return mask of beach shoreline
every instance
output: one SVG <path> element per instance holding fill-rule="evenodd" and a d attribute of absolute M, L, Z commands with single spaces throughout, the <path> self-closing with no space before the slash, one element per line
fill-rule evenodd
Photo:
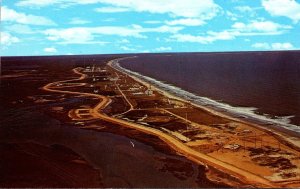
<path fill-rule="evenodd" d="M 191 99 L 182 96 L 180 91 L 174 95 L 159 90 L 155 85 L 135 79 L 109 65 L 119 60 L 119 56 L 100 60 L 96 62 L 92 59 L 88 64 L 84 62 L 68 65 L 62 68 L 42 66 L 38 69 L 46 79 L 38 83 L 32 83 L 35 75 L 23 76 L 17 79 L 4 79 L 3 83 L 12 82 L 18 86 L 20 80 L 28 81 L 29 89 L 27 93 L 14 96 L 6 102 L 5 107 L 19 113 L 26 112 L 26 121 L 22 118 L 11 117 L 4 128 L 17 127 L 16 132 L 24 131 L 24 140 L 19 139 L 22 143 L 27 138 L 33 138 L 35 143 L 50 144 L 60 144 L 68 147 L 85 159 L 92 167 L 97 168 L 108 165 L 107 169 L 98 169 L 103 176 L 105 186 L 114 186 L 110 176 L 104 176 L 112 171 L 111 166 L 115 167 L 115 174 L 120 175 L 119 184 L 124 188 L 129 182 L 131 186 L 165 186 L 164 182 L 174 180 L 167 186 L 192 186 L 205 187 L 209 186 L 256 187 L 291 187 L 300 186 L 300 152 L 290 147 L 277 138 L 273 133 L 257 128 L 250 124 L 233 119 L 225 112 L 217 112 L 209 106 L 198 106 L 191 103 Z M 114 136 L 119 145 L 111 145 L 103 138 L 106 133 L 116 134 L 121 137 Z M 34 136 L 41 132 L 47 135 L 51 129 L 58 134 L 56 138 L 42 137 L 38 140 Z M 145 170 L 139 163 L 144 162 L 151 167 L 152 173 L 140 174 Z M 116 147 L 122 152 L 126 152 L 126 156 L 121 156 L 119 160 L 114 159 Z M 14 142 L 18 135 L 12 136 L 11 139 L 3 134 L 4 141 Z M 165 174 L 170 174 L 159 184 L 151 178 L 161 178 Z M 44 120 L 43 114 L 46 116 L 46 128 L 40 126 L 40 120 Z M 31 114 L 37 107 L 43 107 L 43 112 Z M 13 67 L 7 74 L 18 72 L 17 68 Z M 19 122 L 24 122 L 25 127 L 19 126 Z M 132 156 L 136 157 L 140 161 L 133 161 Z M 29 61 L 28 69 L 34 66 Z M 110 149 L 114 146 L 109 154 L 105 149 Z M 21 109 L 29 106 L 33 109 Z M 102 161 L 102 155 L 108 158 Z M 120 170 L 121 161 L 124 169 Z M 9 94 L 15 94 L 7 89 Z M 79 144 L 74 144 L 74 139 Z M 86 142 L 82 147 L 81 142 Z M 139 174 L 131 174 L 132 171 Z M 93 145 L 97 143 L 98 147 Z"/>
<path fill-rule="evenodd" d="M 117 70 L 127 75 L 138 82 L 139 82 L 146 86 L 151 86 L 151 88 L 157 91 L 163 95 L 169 98 L 178 100 L 182 102 L 187 103 L 211 113 L 218 116 L 234 121 L 251 125 L 256 128 L 267 132 L 275 136 L 284 143 L 288 145 L 292 148 L 300 151 L 300 133 L 296 133 L 291 130 L 285 128 L 278 125 L 274 125 L 267 123 L 263 123 L 263 121 L 252 119 L 250 118 L 246 119 L 236 118 L 240 116 L 233 113 L 218 110 L 218 108 L 214 107 L 209 107 L 198 104 L 185 99 L 169 92 L 163 89 L 158 86 L 152 84 L 134 75 L 127 69 L 121 66 L 119 62 L 120 61 L 127 59 L 135 58 L 136 56 L 132 57 L 127 57 L 114 60 L 115 62 L 108 63 L 108 65 Z"/>
<path fill-rule="evenodd" d="M 272 134 L 242 122 L 229 119 L 221 114 L 216 115 L 211 112 L 192 105 L 182 100 L 178 97 L 174 99 L 172 95 L 162 93 L 157 89 L 153 91 L 148 88 L 148 84 L 144 82 L 136 80 L 129 75 L 112 67 L 111 64 L 121 59 L 111 59 L 105 67 L 98 67 L 94 65 L 83 68 L 79 67 L 73 69 L 73 72 L 80 75 L 79 79 L 57 81 L 43 86 L 43 90 L 51 92 L 97 98 L 100 101 L 92 107 L 85 109 L 73 109 L 74 114 L 69 114 L 70 118 L 78 123 L 82 121 L 94 119 L 101 120 L 135 130 L 150 135 L 156 136 L 179 154 L 192 161 L 200 165 L 204 165 L 208 166 L 209 177 L 232 186 L 240 186 L 273 187 L 278 186 L 283 187 L 294 186 L 298 186 L 300 180 L 295 180 L 300 172 L 298 166 L 299 160 L 296 158 L 300 156 L 300 152 L 285 145 Z M 87 85 L 84 87 L 64 88 L 64 84 L 75 81 L 81 83 L 94 80 L 93 85 Z M 121 114 L 110 113 L 113 109 L 113 104 L 117 104 L 128 107 L 122 110 Z M 226 179 L 214 172 L 214 169 L 219 170 L 226 175 Z M 257 144 L 257 136 L 264 139 L 264 144 Z M 191 115 L 196 113 L 188 119 L 183 114 L 189 110 Z M 106 91 L 114 91 L 114 96 L 107 95 Z M 91 129 L 91 127 L 84 125 L 79 129 Z M 114 100 L 117 98 L 123 98 L 123 103 Z M 93 130 L 102 129 L 97 126 Z M 102 77 L 101 81 L 94 81 Z M 156 106 L 159 101 L 160 107 Z M 141 92 L 134 92 L 136 90 Z"/>
<path fill-rule="evenodd" d="M 213 110 L 206 107 L 200 106 L 198 104 L 194 104 L 184 99 L 174 95 L 155 86 L 151 86 L 151 89 L 155 90 L 160 94 L 170 99 L 175 99 L 179 101 L 201 109 L 205 111 L 223 119 L 228 119 L 232 121 L 241 125 L 246 125 L 255 130 L 264 133 L 270 137 L 278 141 L 278 147 L 280 150 L 280 144 L 284 144 L 289 148 L 294 150 L 294 152 L 299 153 L 299 142 L 293 138 L 289 138 L 286 133 L 281 132 L 273 130 L 267 129 L 255 123 L 238 119 L 239 118 L 233 118 L 229 115 L 224 114 L 224 113 Z M 281 183 L 281 186 L 294 186 L 293 184 L 299 183 L 299 180 L 287 179 L 289 180 L 281 180 L 280 182 L 273 180 L 276 178 L 268 177 L 259 177 L 261 179 L 255 178 L 259 180 L 256 184 L 260 183 L 266 186 L 268 185 L 273 187 L 279 183 Z M 117 61 L 124 59 L 125 58 L 116 59 L 108 62 L 108 65 L 117 71 L 122 73 L 128 76 L 135 81 L 145 86 L 150 86 L 149 83 L 128 73 L 119 67 L 114 67 L 113 63 L 114 64 L 119 62 Z M 208 163 L 209 165 L 216 160 L 208 160 L 207 157 L 215 158 L 222 154 L 218 153 L 213 153 L 201 160 L 197 160 L 199 157 L 196 156 L 200 155 L 193 150 L 192 154 L 198 154 L 198 155 L 186 155 L 189 159 L 199 163 L 202 162 Z M 228 163 L 229 160 L 228 157 L 220 161 L 220 157 L 216 159 L 218 163 L 213 165 L 220 168 L 225 161 L 229 167 L 233 165 L 235 168 L 234 164 Z M 223 170 L 226 172 L 235 175 L 239 173 L 241 169 L 232 172 L 231 168 Z M 162 139 L 174 148 L 181 151 L 177 146 L 173 146 L 173 145 L 170 141 Z M 246 179 L 246 183 L 250 183 L 248 179 Z M 201 153 L 200 157 L 206 153 Z M 245 174 L 247 175 L 249 173 L 242 173 L 242 175 Z M 139 130 L 136 126 L 132 126 Z M 140 130 L 145 132 L 143 128 Z M 264 178 L 269 178 L 266 180 L 262 179 Z M 270 179 L 273 181 L 266 181 Z M 256 147 L 256 141 L 255 143 L 255 149 Z M 239 178 L 241 179 L 240 174 Z M 249 177 L 253 177 L 253 175 Z M 151 134 L 152 132 L 148 133 Z"/>

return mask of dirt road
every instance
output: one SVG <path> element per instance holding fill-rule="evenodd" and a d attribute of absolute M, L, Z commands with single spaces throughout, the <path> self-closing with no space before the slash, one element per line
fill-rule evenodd
<path fill-rule="evenodd" d="M 49 83 L 42 88 L 47 91 L 66 94 L 81 95 L 89 97 L 97 97 L 100 101 L 96 106 L 91 109 L 90 114 L 94 117 L 123 126 L 135 129 L 148 134 L 157 136 L 177 151 L 182 154 L 189 159 L 200 164 L 206 164 L 231 175 L 237 178 L 246 185 L 252 185 L 258 187 L 278 187 L 277 185 L 264 178 L 230 164 L 223 162 L 212 157 L 196 151 L 192 149 L 172 136 L 171 136 L 156 129 L 144 126 L 136 123 L 130 122 L 112 117 L 106 115 L 101 111 L 111 103 L 111 99 L 105 96 L 97 94 L 80 92 L 68 91 L 64 89 L 52 88 L 52 86 L 56 86 L 59 84 L 71 81 L 79 81 L 84 79 L 88 76 L 80 72 L 78 68 L 73 69 L 74 73 L 79 74 L 80 78 L 76 79 L 60 81 Z M 116 59 L 111 61 L 117 61 Z"/>

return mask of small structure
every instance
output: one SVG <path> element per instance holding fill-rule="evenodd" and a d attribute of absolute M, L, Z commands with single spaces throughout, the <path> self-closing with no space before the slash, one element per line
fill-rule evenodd
<path fill-rule="evenodd" d="M 149 96 L 153 95 L 153 91 L 151 89 L 147 89 L 145 92 L 145 94 L 147 94 Z"/>
<path fill-rule="evenodd" d="M 129 91 L 135 91 L 139 90 L 139 88 L 131 87 L 133 88 L 129 88 Z"/>
<path fill-rule="evenodd" d="M 108 80 L 113 81 L 117 81 L 118 80 L 117 76 L 116 78 L 111 78 Z"/>
<path fill-rule="evenodd" d="M 225 124 L 225 127 L 231 130 L 233 130 L 237 128 L 239 126 L 235 123 L 232 122 L 230 123 Z"/>
<path fill-rule="evenodd" d="M 240 146 L 239 144 L 227 144 L 229 145 L 225 145 L 224 148 L 227 149 L 233 150 L 237 150 L 241 147 Z"/>
<path fill-rule="evenodd" d="M 145 92 L 146 95 L 151 96 L 153 95 L 153 91 L 151 89 L 147 89 Z"/>
<path fill-rule="evenodd" d="M 84 71 L 85 72 L 91 72 L 92 70 L 90 66 L 87 66 Z"/>
<path fill-rule="evenodd" d="M 106 72 L 108 70 L 99 68 L 96 70 L 99 72 Z"/>
<path fill-rule="evenodd" d="M 131 94 L 135 95 L 143 95 L 145 94 L 141 92 L 138 92 L 134 93 Z"/>
<path fill-rule="evenodd" d="M 241 132 L 244 134 L 248 134 L 252 133 L 252 131 L 247 129 L 246 129 Z"/>

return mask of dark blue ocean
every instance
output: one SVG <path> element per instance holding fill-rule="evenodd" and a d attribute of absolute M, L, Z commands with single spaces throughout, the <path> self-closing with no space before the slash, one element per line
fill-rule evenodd
<path fill-rule="evenodd" d="M 244 52 L 222 53 L 180 53 L 137 55 L 137 58 L 128 59 L 121 62 L 120 65 L 125 68 L 157 80 L 170 85 L 176 86 L 182 89 L 202 97 L 207 97 L 218 102 L 228 104 L 234 107 L 252 107 L 255 114 L 267 116 L 267 118 L 280 120 L 287 123 L 300 126 L 300 51 L 275 51 L 273 52 Z"/>

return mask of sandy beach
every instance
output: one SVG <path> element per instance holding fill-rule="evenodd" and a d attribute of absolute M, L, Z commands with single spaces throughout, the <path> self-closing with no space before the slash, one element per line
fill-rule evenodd
<path fill-rule="evenodd" d="M 103 179 L 96 185 L 111 186 L 167 186 L 155 180 L 162 174 L 169 173 L 177 178 L 168 175 L 168 186 L 206 186 L 210 187 L 221 186 L 244 187 L 299 187 L 300 166 L 300 155 L 297 140 L 283 132 L 265 129 L 265 126 L 240 119 L 208 107 L 199 106 L 160 89 L 126 72 L 116 65 L 120 59 L 109 58 L 101 64 L 92 63 L 82 66 L 70 66 L 61 71 L 61 75 L 57 79 L 57 73 L 53 74 L 53 82 L 42 84 L 42 95 L 31 95 L 26 97 L 26 102 L 20 100 L 8 101 L 8 106 L 17 107 L 25 104 L 43 107 L 43 111 L 49 116 L 56 119 L 59 123 L 68 125 L 73 130 L 80 133 L 78 139 L 86 138 L 90 143 L 84 148 L 74 147 L 67 135 L 68 131 L 64 132 L 66 142 L 71 149 L 79 152 L 78 156 L 85 161 L 87 165 L 98 170 L 101 174 Z M 127 139 L 117 139 L 119 147 L 112 148 L 118 150 L 117 154 L 123 154 L 125 149 L 126 155 L 121 155 L 118 162 L 125 162 L 123 172 L 113 169 L 115 174 L 121 174 L 118 178 L 109 174 L 115 155 L 106 152 L 106 141 L 104 133 L 111 133 L 115 135 L 127 137 Z M 139 168 L 145 162 L 153 174 L 141 178 L 137 175 L 142 175 Z M 99 148 L 92 143 L 101 145 L 105 149 L 96 157 L 107 156 L 106 161 L 99 161 L 93 158 L 93 154 L 97 152 Z M 140 148 L 142 143 L 158 151 L 157 159 L 153 159 L 148 147 Z M 127 160 L 132 156 L 136 157 L 141 164 L 131 165 Z M 136 174 L 129 174 L 124 170 L 129 170 L 128 164 Z M 135 152 L 136 148 L 139 148 L 139 153 Z M 196 171 L 198 165 L 201 171 Z M 82 136 L 85 131 L 90 132 Z M 83 153 L 86 148 L 90 149 Z M 178 163 L 174 164 L 175 158 Z M 108 163 L 109 167 L 104 167 Z M 192 168 L 188 168 L 192 164 Z"/>
<path fill-rule="evenodd" d="M 157 91 L 161 94 L 171 99 L 175 99 L 179 101 L 194 106 L 192 107 L 197 107 L 216 116 L 221 117 L 225 119 L 228 119 L 238 124 L 249 126 L 243 130 L 251 130 L 255 129 L 255 139 L 252 139 L 252 141 L 255 140 L 255 149 L 257 146 L 258 140 L 256 137 L 260 135 L 262 136 L 265 134 L 270 136 L 278 142 L 277 146 L 280 146 L 280 144 L 284 144 L 289 148 L 294 150 L 299 156 L 300 143 L 299 136 L 291 131 L 279 127 L 268 127 L 260 125 L 254 122 L 245 121 L 217 111 L 186 100 L 161 89 L 150 84 L 143 80 L 135 76 L 130 75 L 130 77 L 146 86 L 150 86 L 151 85 L 152 89 Z M 242 158 L 246 155 L 229 154 L 231 153 L 225 155 L 223 151 L 219 152 L 214 151 L 214 152 L 210 154 L 212 157 L 216 157 L 221 160 L 226 162 L 230 162 L 230 164 L 235 165 L 237 164 L 236 158 Z M 244 167 L 251 172 L 260 172 L 264 174 L 271 175 L 271 171 L 266 170 L 259 166 L 255 165 L 247 165 L 252 163 L 249 159 L 242 162 L 238 167 Z M 119 71 L 121 71 L 125 74 L 131 74 L 128 71 L 119 66 L 118 60 L 117 62 L 110 62 L 109 64 Z M 191 142 L 190 146 L 197 146 L 203 142 Z M 298 178 L 290 180 L 292 187 L 295 182 L 299 182 Z M 202 125 L 197 125 L 197 123 L 191 121 L 190 123 L 201 127 Z M 263 137 L 261 137 L 261 148 L 263 144 Z M 266 141 L 272 142 L 267 139 Z M 133 56 L 129 58 L 134 58 Z M 279 178 L 275 178 L 275 180 Z"/>
<path fill-rule="evenodd" d="M 151 95 L 142 95 L 145 101 L 153 99 L 165 101 L 173 101 L 173 103 L 163 103 L 159 105 L 163 107 L 140 108 L 135 95 L 129 94 L 133 89 L 131 87 L 139 85 L 139 91 L 147 91 L 151 89 L 149 84 L 137 78 L 128 75 L 118 68 L 114 68 L 114 64 L 120 59 L 109 61 L 106 72 L 116 72 L 110 75 L 117 76 L 110 79 L 115 85 L 114 87 L 125 100 L 125 104 L 129 104 L 129 109 L 122 113 L 114 116 L 110 116 L 102 113 L 113 101 L 109 97 L 102 95 L 54 89 L 50 89 L 53 84 L 49 84 L 43 89 L 54 92 L 85 95 L 99 98 L 102 101 L 90 110 L 90 115 L 95 118 L 99 118 L 109 122 L 127 127 L 136 129 L 142 132 L 157 136 L 168 144 L 174 149 L 182 154 L 189 159 L 198 163 L 207 165 L 226 173 L 232 177 L 236 177 L 243 184 L 263 187 L 292 186 L 299 184 L 298 175 L 298 163 L 299 152 L 294 144 L 289 143 L 270 132 L 254 125 L 204 107 L 197 106 L 156 88 L 152 88 L 153 92 Z M 176 119 L 181 128 L 172 130 L 162 127 L 159 129 L 152 126 L 148 126 L 156 116 L 156 123 L 161 122 L 169 122 L 161 120 L 162 117 L 168 117 L 168 115 Z M 136 115 L 135 111 L 143 111 L 144 117 L 134 121 Z M 77 80 L 82 80 L 90 74 L 83 74 L 75 68 L 74 72 L 82 76 Z M 207 117 L 204 123 L 199 115 L 199 111 Z M 165 108 L 166 105 L 172 105 L 172 107 Z M 185 125 L 185 129 L 182 128 L 182 122 Z M 183 115 L 189 113 L 188 118 Z M 227 184 L 235 185 L 231 183 L 227 181 Z M 145 94 L 136 92 L 135 94 Z M 95 75 L 95 71 L 91 72 Z"/>
<path fill-rule="evenodd" d="M 99 82 L 95 82 L 89 73 L 83 73 L 88 76 L 80 78 L 83 69 L 75 69 L 78 73 L 71 71 L 80 65 L 85 68 L 84 63 L 80 57 L 75 57 L 76 65 L 68 58 L 52 57 L 48 59 L 43 57 L 38 59 L 24 58 L 20 60 L 14 58 L 10 61 L 3 61 L 1 84 L 1 104 L 0 111 L 1 115 L 0 140 L 1 153 L 0 164 L 0 186 L 7 187 L 155 187 L 228 187 L 227 183 L 213 182 L 206 177 L 205 172 L 206 167 L 189 160 L 177 152 L 156 136 L 147 134 L 143 132 L 99 119 L 89 114 L 95 106 L 101 103 L 102 99 L 87 94 L 95 94 L 93 85 L 99 85 Z M 98 92 L 110 98 L 114 101 L 102 111 L 106 114 L 121 114 L 128 110 L 121 96 L 115 92 L 103 89 Z M 46 91 L 41 88 L 50 82 L 55 84 L 49 88 L 73 92 L 86 92 L 86 95 L 78 94 L 70 94 Z M 97 57 L 97 65 L 104 69 L 107 58 Z M 101 74 L 106 77 L 96 77 L 104 83 L 110 74 L 103 72 L 97 74 Z M 14 77 L 5 76 L 20 72 L 25 73 Z M 93 58 L 85 62 L 89 64 L 93 63 Z"/>

